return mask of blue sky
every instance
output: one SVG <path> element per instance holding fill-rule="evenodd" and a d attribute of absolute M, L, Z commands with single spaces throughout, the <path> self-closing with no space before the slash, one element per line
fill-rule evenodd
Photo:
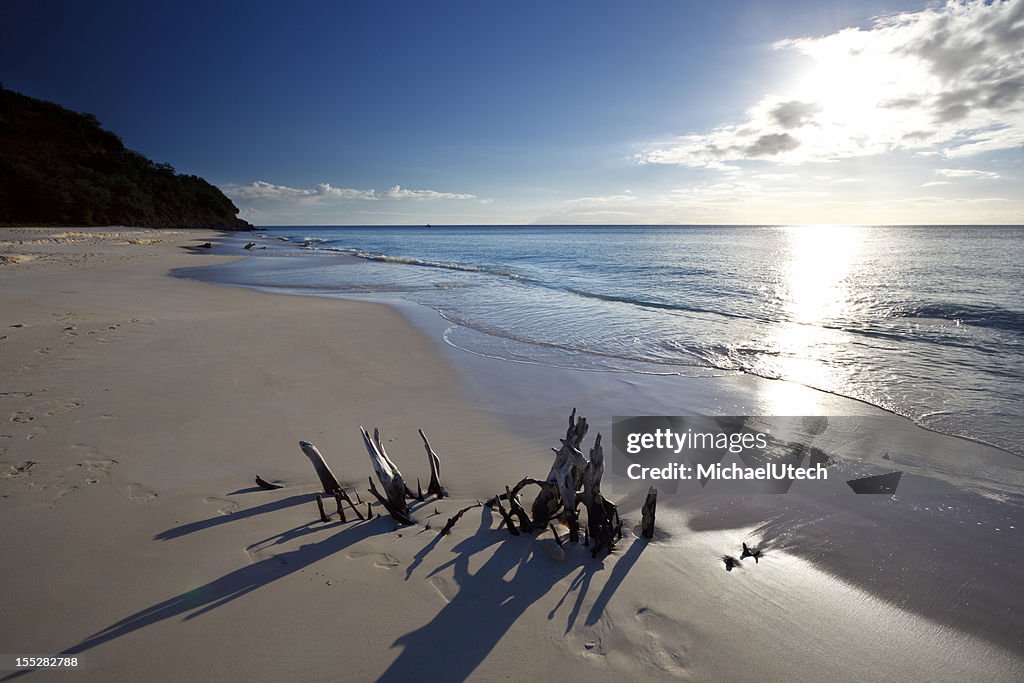
<path fill-rule="evenodd" d="M 333 3 L 227 3 L 31 2 L 0 8 L 0 79 L 9 88 L 95 114 L 131 148 L 223 187 L 250 221 L 260 224 L 659 223 L 1024 223 L 1024 0 L 989 5 L 912 2 L 496 2 L 366 2 Z"/>

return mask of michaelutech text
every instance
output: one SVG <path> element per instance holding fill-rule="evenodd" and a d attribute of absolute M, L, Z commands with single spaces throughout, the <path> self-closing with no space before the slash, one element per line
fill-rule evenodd
<path fill-rule="evenodd" d="M 754 480 L 827 479 L 828 475 L 826 468 L 819 464 L 811 468 L 802 468 L 789 464 L 772 463 L 758 467 L 741 467 L 735 464 L 724 466 L 720 464 L 698 465 L 694 467 L 673 463 L 660 467 L 647 467 L 634 463 L 628 467 L 627 474 L 630 479 L 636 480 L 651 479 L 670 480 L 674 479 L 685 480 L 695 479 L 728 480 Z"/>

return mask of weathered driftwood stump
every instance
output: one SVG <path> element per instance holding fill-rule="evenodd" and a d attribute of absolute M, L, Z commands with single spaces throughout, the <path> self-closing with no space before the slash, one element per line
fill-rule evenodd
<path fill-rule="evenodd" d="M 549 488 L 544 488 L 534 501 L 532 510 L 534 521 L 549 519 L 555 515 L 560 504 L 563 510 L 563 516 L 570 530 L 570 541 L 575 542 L 579 541 L 576 507 L 576 494 L 581 474 L 587 463 L 579 447 L 589 428 L 585 418 L 576 419 L 576 409 L 572 410 L 565 439 L 561 439 L 561 447 L 554 450 L 556 455 L 546 481 L 557 486 L 557 495 Z"/>
<path fill-rule="evenodd" d="M 594 556 L 603 549 L 611 550 L 621 537 L 621 525 L 616 506 L 601 495 L 600 486 L 604 471 L 604 455 L 599 434 L 587 459 L 579 448 L 588 430 L 585 418 L 577 418 L 575 408 L 570 415 L 566 436 L 555 451 L 555 459 L 548 476 L 545 480 L 525 478 L 514 487 L 488 501 L 489 506 L 497 509 L 510 533 L 532 532 L 548 528 L 551 521 L 560 515 L 569 530 L 568 542 L 580 542 L 577 506 L 582 503 L 587 513 L 587 524 L 584 537 L 586 542 L 594 541 Z M 519 499 L 519 493 L 526 485 L 537 485 L 541 489 L 528 514 Z M 508 511 L 501 503 L 508 500 Z"/>
<path fill-rule="evenodd" d="M 622 524 L 615 505 L 601 494 L 601 486 L 604 470 L 604 454 L 599 433 L 587 457 L 579 450 L 588 430 L 588 422 L 573 410 L 570 415 L 566 435 L 555 452 L 555 459 L 545 480 L 526 478 L 487 502 L 488 506 L 497 509 L 510 533 L 516 535 L 551 529 L 556 546 L 563 543 L 551 522 L 560 516 L 568 529 L 568 542 L 580 543 L 578 508 L 581 503 L 586 511 L 587 522 L 582 542 L 593 545 L 592 553 L 595 557 L 603 550 L 611 551 L 622 536 Z M 411 491 L 399 469 L 387 454 L 378 428 L 371 434 L 360 426 L 361 435 L 382 491 L 377 489 L 372 476 L 368 479 L 370 492 L 395 520 L 403 524 L 413 525 L 408 499 L 426 501 L 418 478 L 416 494 Z M 347 522 L 341 501 L 346 501 L 361 520 L 363 516 L 332 472 L 319 451 L 310 442 L 300 441 L 300 447 L 312 463 L 323 486 L 324 494 L 334 497 L 341 522 Z M 440 462 L 423 431 L 419 430 L 427 456 L 431 475 L 426 494 L 442 498 L 448 495 L 440 480 Z M 653 488 L 643 509 L 645 536 L 653 531 L 656 492 Z M 527 485 L 537 485 L 540 490 L 528 513 L 520 498 L 520 493 Z M 477 506 L 470 506 L 459 511 L 448 520 L 439 535 L 447 534 L 465 512 Z M 321 519 L 329 519 L 323 507 L 323 495 L 316 494 Z M 372 507 L 367 503 L 366 520 L 373 517 Z M 507 510 L 502 501 L 508 501 Z"/>
<path fill-rule="evenodd" d="M 322 484 L 324 493 L 332 496 L 342 489 L 337 479 L 319 451 L 312 443 L 305 441 L 300 441 L 299 445 L 302 451 L 312 463 L 317 474 Z"/>
<path fill-rule="evenodd" d="M 644 539 L 652 539 L 654 534 L 655 518 L 656 514 L 657 494 L 658 492 L 656 487 L 650 487 L 644 504 L 641 511 L 642 517 L 641 533 Z"/>
<path fill-rule="evenodd" d="M 375 487 L 372 478 L 369 479 L 370 491 L 388 511 L 392 518 L 404 524 L 413 524 L 406 499 L 407 494 L 411 494 L 400 471 L 388 456 L 381 440 L 379 430 L 375 428 L 372 438 L 365 428 L 360 427 L 366 449 L 369 455 L 375 472 L 384 490 L 383 496 Z"/>
<path fill-rule="evenodd" d="M 438 498 L 443 498 L 448 495 L 447 491 L 440 482 L 440 462 L 438 457 L 431 447 L 429 441 L 421 428 L 418 432 L 424 444 L 428 459 L 431 474 L 426 495 L 434 495 Z M 424 500 L 421 494 L 420 500 Z"/>

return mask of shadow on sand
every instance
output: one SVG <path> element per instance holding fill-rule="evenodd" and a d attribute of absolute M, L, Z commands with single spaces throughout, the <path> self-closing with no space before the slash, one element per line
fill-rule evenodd
<path fill-rule="evenodd" d="M 566 634 L 572 629 L 594 577 L 604 570 L 610 559 L 594 560 L 584 546 L 566 547 L 568 559 L 555 563 L 530 536 L 512 537 L 502 529 L 492 529 L 492 512 L 483 507 L 479 529 L 448 550 L 456 557 L 430 571 L 428 580 L 451 568 L 458 591 L 428 624 L 397 639 L 392 646 L 402 646 L 402 652 L 380 679 L 386 681 L 407 680 L 410 671 L 422 670 L 425 662 L 433 662 L 432 677 L 460 680 L 470 675 L 529 607 L 551 592 L 557 583 L 578 568 L 579 573 L 548 617 L 552 619 L 571 592 L 577 591 L 575 605 L 567 621 Z M 104 628 L 63 651 L 61 655 L 76 655 L 160 622 L 180 616 L 189 621 L 374 536 L 395 531 L 394 521 L 381 517 L 363 522 L 334 523 L 340 530 L 326 539 L 256 561 L 210 582 L 139 611 Z M 624 554 L 610 556 L 612 569 L 585 622 L 594 625 L 647 543 L 635 540 Z M 258 506 L 249 510 L 186 525 L 158 534 L 157 539 L 173 538 L 241 518 L 307 502 L 312 496 L 303 494 Z M 325 529 L 320 521 L 310 521 L 251 545 L 264 550 Z M 433 535 L 407 569 L 406 580 L 443 539 L 452 538 Z M 470 558 L 495 546 L 493 553 L 476 572 L 470 573 Z M 438 639 L 461 645 L 447 650 L 444 659 L 437 658 Z M 0 679 L 6 681 L 30 672 L 21 670 Z"/>
<path fill-rule="evenodd" d="M 760 550 L 781 550 L 813 562 L 816 566 L 898 607 L 973 634 L 1015 652 L 1024 651 L 1024 594 L 1020 590 L 1020 567 L 1012 558 L 1024 557 L 1024 537 L 1013 531 L 1024 523 L 1024 498 L 1001 501 L 968 492 L 948 495 L 929 494 L 815 497 L 795 496 L 766 496 L 748 499 L 689 501 L 689 529 L 697 531 L 754 527 Z M 744 538 L 737 537 L 729 552 L 737 552 Z"/>
<path fill-rule="evenodd" d="M 583 546 L 567 547 L 567 559 L 561 562 L 553 562 L 544 550 L 528 536 L 513 537 L 502 529 L 492 529 L 492 512 L 486 507 L 481 511 L 480 528 L 450 549 L 456 557 L 430 572 L 429 579 L 451 568 L 458 591 L 428 624 L 397 639 L 392 646 L 403 648 L 401 653 L 381 677 L 379 681 L 405 681 L 413 671 L 424 672 L 425 663 L 430 662 L 429 678 L 443 680 L 463 680 L 470 676 L 529 607 L 540 600 L 574 570 L 579 569 L 579 573 L 559 603 L 547 616 L 552 620 L 570 592 L 577 590 L 575 606 L 567 621 L 566 634 L 571 630 L 594 576 L 605 569 L 609 559 L 595 560 Z M 625 554 L 611 556 L 612 570 L 588 615 L 586 624 L 594 624 L 646 545 L 644 541 L 634 541 Z M 491 555 L 475 573 L 469 573 L 471 557 L 496 545 Z M 444 657 L 438 657 L 439 641 L 458 645 L 444 648 Z M 419 555 L 407 573 L 407 579 L 423 559 Z M 424 556 L 438 544 L 436 539 L 420 552 Z"/>
<path fill-rule="evenodd" d="M 154 540 L 169 540 L 224 524 L 266 513 L 305 503 L 312 503 L 315 498 L 314 492 L 306 494 L 299 494 L 239 511 L 182 525 L 162 532 L 154 536 Z"/>

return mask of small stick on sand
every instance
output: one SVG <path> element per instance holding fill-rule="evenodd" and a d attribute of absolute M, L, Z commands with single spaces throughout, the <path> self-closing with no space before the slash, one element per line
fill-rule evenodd
<path fill-rule="evenodd" d="M 325 523 L 329 522 L 329 518 L 326 514 L 324 509 L 322 495 L 318 493 L 316 495 L 316 501 L 319 511 L 321 517 L 321 521 Z"/>
<path fill-rule="evenodd" d="M 481 503 L 477 502 L 476 504 L 465 507 L 458 511 L 453 517 L 449 518 L 446 524 L 438 535 L 441 536 L 448 534 L 452 528 L 459 520 L 465 512 L 478 507 L 482 507 Z"/>
<path fill-rule="evenodd" d="M 502 517 L 508 529 L 513 536 L 519 536 L 520 532 L 516 527 L 508 512 L 504 507 L 501 502 L 500 496 L 496 496 L 493 501 Z"/>
<path fill-rule="evenodd" d="M 344 489 L 342 489 L 339 494 L 352 508 L 359 520 L 361 521 L 365 520 L 363 516 Z"/>
<path fill-rule="evenodd" d="M 256 484 L 261 488 L 267 490 L 274 490 L 284 488 L 280 485 L 268 482 L 257 475 L 255 479 Z"/>
<path fill-rule="evenodd" d="M 335 493 L 335 499 L 337 507 L 337 511 L 341 522 L 344 523 L 348 523 L 342 506 L 342 496 L 340 491 Z"/>

